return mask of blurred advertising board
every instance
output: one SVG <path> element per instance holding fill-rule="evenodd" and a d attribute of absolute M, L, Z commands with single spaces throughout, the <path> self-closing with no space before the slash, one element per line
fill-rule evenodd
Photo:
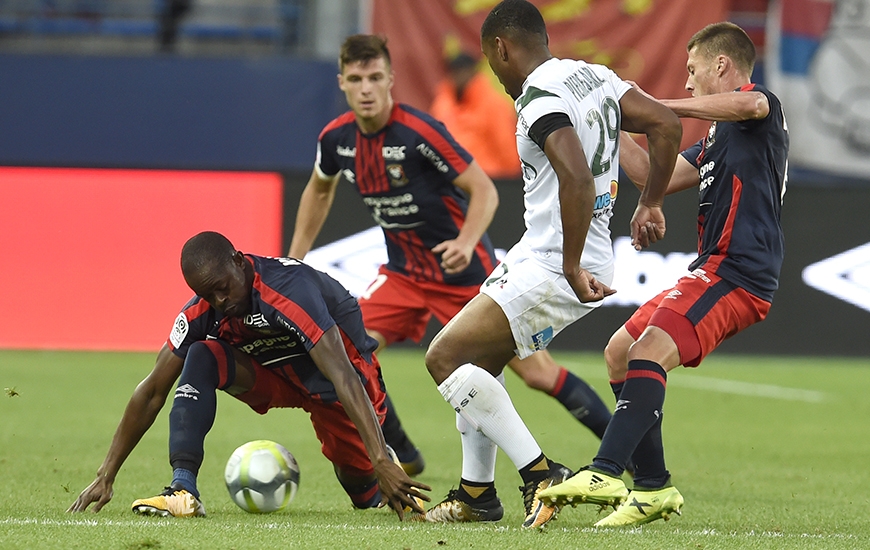
<path fill-rule="evenodd" d="M 281 254 L 282 178 L 276 173 L 0 167 L 0 246 L 7 258 L 0 288 L 0 306 L 5 313 L 0 319 L 0 348 L 123 350 L 157 351 L 166 339 L 178 312 L 193 295 L 184 282 L 179 265 L 182 244 L 199 231 L 212 230 L 225 234 L 239 250 L 274 255 Z"/>

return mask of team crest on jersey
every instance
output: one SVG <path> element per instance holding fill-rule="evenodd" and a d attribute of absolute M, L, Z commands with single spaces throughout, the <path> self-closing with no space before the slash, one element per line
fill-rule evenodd
<path fill-rule="evenodd" d="M 184 312 L 181 312 L 177 317 L 175 321 L 169 337 L 170 341 L 175 348 L 179 348 L 183 342 L 189 330 L 189 324 L 186 316 Z"/>
<path fill-rule="evenodd" d="M 716 121 L 712 122 L 707 134 L 704 145 L 704 149 L 707 149 L 715 143 L 715 137 L 717 125 Z"/>
<path fill-rule="evenodd" d="M 405 174 L 401 164 L 391 164 L 386 166 L 386 170 L 391 180 L 391 185 L 394 187 L 404 187 L 409 181 Z"/>

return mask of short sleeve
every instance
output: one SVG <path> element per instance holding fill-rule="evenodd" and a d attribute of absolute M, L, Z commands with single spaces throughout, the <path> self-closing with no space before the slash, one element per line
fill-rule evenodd
<path fill-rule="evenodd" d="M 703 139 L 697 142 L 682 152 L 681 154 L 690 164 L 696 168 L 699 168 L 698 162 L 698 158 L 701 153 L 703 145 Z"/>
<path fill-rule="evenodd" d="M 328 145 L 329 141 L 329 133 L 322 135 L 317 144 L 315 164 L 315 169 L 323 179 L 328 179 L 336 175 L 341 170 L 336 160 L 334 152 L 335 148 Z M 325 150 L 328 154 L 323 154 Z M 331 150 L 333 153 L 329 154 Z"/>
<path fill-rule="evenodd" d="M 171 351 L 176 355 L 182 358 L 186 357 L 188 349 L 195 342 L 205 340 L 214 321 L 214 311 L 207 302 L 199 297 L 194 297 L 185 306 L 175 319 L 167 341 Z"/>

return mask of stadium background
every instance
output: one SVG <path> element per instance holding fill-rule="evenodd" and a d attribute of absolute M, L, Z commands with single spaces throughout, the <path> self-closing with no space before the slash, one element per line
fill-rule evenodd
<path fill-rule="evenodd" d="M 156 51 L 154 0 L 22 0 L 0 3 L 0 245 L 7 254 L 1 294 L 0 347 L 156 351 L 188 294 L 176 264 L 181 244 L 193 233 L 210 228 L 226 233 L 241 250 L 272 255 L 287 251 L 298 197 L 310 172 L 318 130 L 346 107 L 335 82 L 335 53 L 345 34 L 378 31 L 389 36 L 397 77 L 394 98 L 426 109 L 435 83 L 445 73 L 440 59 L 450 48 L 476 49 L 476 31 L 493 1 L 197 0 L 181 20 L 174 51 Z M 774 353 L 860 356 L 870 354 L 870 231 L 864 221 L 870 196 L 870 104 L 860 83 L 870 77 L 870 7 L 865 0 L 831 2 L 820 0 L 710 0 L 701 15 L 690 0 L 536 1 L 547 17 L 555 53 L 605 63 L 658 96 L 682 97 L 686 38 L 706 23 L 729 18 L 749 31 L 764 56 L 754 76 L 784 99 L 793 142 L 783 219 L 788 247 L 780 290 L 769 320 L 721 347 L 723 353 Z M 688 192 L 668 199 L 669 238 L 631 265 L 620 292 L 629 295 L 658 277 L 667 259 L 691 253 L 695 246 L 695 195 Z M 592 321 L 579 323 L 555 339 L 555 348 L 597 350 L 634 309 L 628 304 L 602 308 Z M 318 243 L 321 247 L 373 227 L 372 220 L 351 190 L 343 188 Z M 500 181 L 501 206 L 490 233 L 497 247 L 508 248 L 522 233 L 521 181 Z M 616 236 L 625 234 L 636 193 L 622 181 L 613 229 Z M 686 143 L 701 136 L 704 125 L 687 125 Z M 60 329 L 46 330 L 55 315 L 63 319 Z M 825 70 L 847 62 L 849 70 Z"/>

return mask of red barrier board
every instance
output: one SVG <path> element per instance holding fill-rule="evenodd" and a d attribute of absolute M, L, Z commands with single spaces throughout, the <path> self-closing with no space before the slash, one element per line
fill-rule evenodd
<path fill-rule="evenodd" d="M 0 281 L 0 348 L 119 350 L 157 351 L 168 335 L 175 317 L 192 294 L 184 282 L 179 265 L 181 247 L 188 238 L 201 231 L 212 230 L 225 234 L 239 250 L 266 255 L 281 255 L 282 203 L 282 177 L 274 173 L 40 168 L 0 168 L 0 246 L 6 259 Z"/>

